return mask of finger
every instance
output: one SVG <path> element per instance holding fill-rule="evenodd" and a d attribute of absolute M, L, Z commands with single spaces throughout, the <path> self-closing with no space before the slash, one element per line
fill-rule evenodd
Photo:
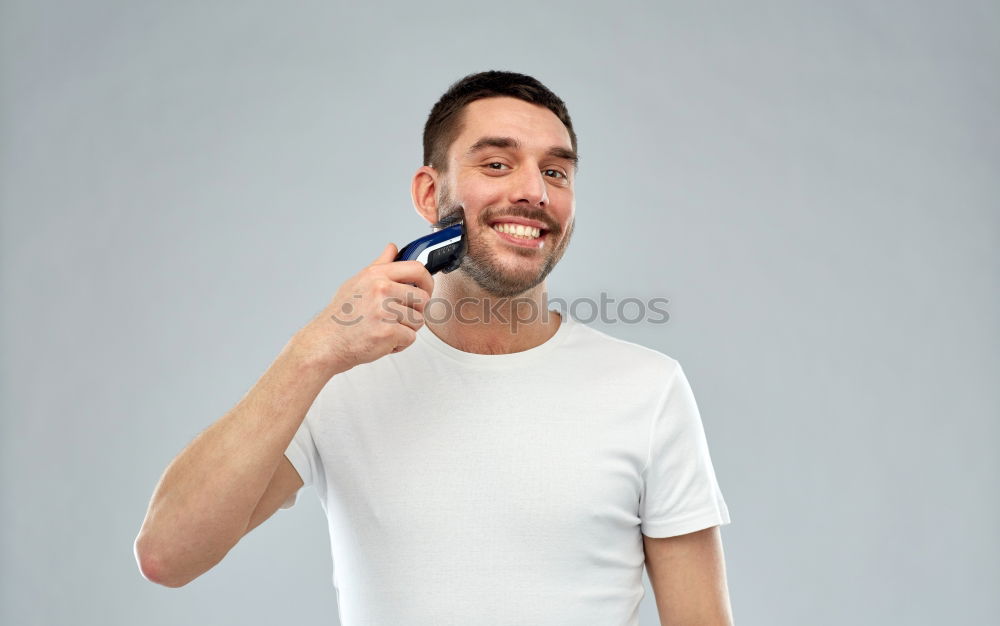
<path fill-rule="evenodd" d="M 401 261 L 390 263 L 380 265 L 378 271 L 391 280 L 403 284 L 411 284 L 422 289 L 428 293 L 428 295 L 432 294 L 434 289 L 434 281 L 432 275 L 420 261 L 410 260 L 412 261 Z"/>
<path fill-rule="evenodd" d="M 416 331 L 400 326 L 397 327 L 400 332 L 396 347 L 391 352 L 395 353 L 405 349 L 411 345 L 416 340 Z"/>
<path fill-rule="evenodd" d="M 382 251 L 380 254 L 370 265 L 374 265 L 392 262 L 398 252 L 395 244 L 390 242 Z"/>
<path fill-rule="evenodd" d="M 393 300 L 387 300 L 383 304 L 385 310 L 390 313 L 392 320 L 415 331 L 419 329 L 423 324 L 423 317 L 422 313 Z M 390 320 L 383 323 L 392 323 Z"/>
<path fill-rule="evenodd" d="M 422 313 L 430 299 L 430 295 L 420 288 L 406 284 L 392 283 L 389 293 L 385 298 L 389 301 L 397 302 L 402 305 L 416 310 Z"/>

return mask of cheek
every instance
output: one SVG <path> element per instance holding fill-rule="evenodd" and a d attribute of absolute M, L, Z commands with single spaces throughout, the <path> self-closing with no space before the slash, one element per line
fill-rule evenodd
<path fill-rule="evenodd" d="M 508 188 L 513 182 L 512 176 L 489 175 L 477 170 L 463 172 L 459 177 L 457 184 L 464 197 L 468 198 L 470 203 L 474 198 L 477 204 L 486 204 L 495 205 L 505 202 L 508 194 Z"/>
<path fill-rule="evenodd" d="M 575 217 L 575 209 L 572 197 L 565 199 L 561 199 L 553 203 L 550 209 L 552 213 L 552 217 L 562 225 L 564 229 L 568 229 Z"/>

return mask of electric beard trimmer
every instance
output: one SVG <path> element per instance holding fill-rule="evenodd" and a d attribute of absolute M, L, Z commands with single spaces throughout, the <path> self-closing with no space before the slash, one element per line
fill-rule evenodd
<path fill-rule="evenodd" d="M 439 271 L 448 273 L 458 268 L 467 251 L 467 242 L 464 224 L 464 209 L 460 207 L 436 223 L 432 227 L 440 230 L 414 240 L 400 249 L 393 261 L 419 260 L 432 275 Z"/>

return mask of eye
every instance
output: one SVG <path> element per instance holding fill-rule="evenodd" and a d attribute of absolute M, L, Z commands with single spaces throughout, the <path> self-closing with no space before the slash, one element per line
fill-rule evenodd
<path fill-rule="evenodd" d="M 555 174 L 554 178 L 560 178 L 564 179 L 568 177 L 565 174 L 559 170 L 555 169 L 547 169 L 542 171 L 547 174 L 551 172 Z"/>
<path fill-rule="evenodd" d="M 491 162 L 485 165 L 489 170 L 490 169 L 499 170 L 504 167 L 508 167 L 507 165 L 501 162 Z M 499 167 L 493 167 L 495 166 L 501 166 Z"/>

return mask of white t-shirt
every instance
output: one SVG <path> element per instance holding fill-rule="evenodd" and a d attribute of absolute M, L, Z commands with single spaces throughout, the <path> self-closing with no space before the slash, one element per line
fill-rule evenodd
<path fill-rule="evenodd" d="M 345 626 L 637 625 L 644 563 L 642 536 L 668 537 L 731 522 L 717 482 L 695 397 L 678 362 L 663 353 L 609 336 L 565 315 L 557 331 L 547 342 L 526 351 L 496 355 L 471 354 L 450 346 L 423 326 L 409 348 L 334 376 L 318 395 L 285 453 L 307 485 L 314 485 L 327 515 L 341 623 Z M 297 493 L 280 507 L 293 507 Z"/>

